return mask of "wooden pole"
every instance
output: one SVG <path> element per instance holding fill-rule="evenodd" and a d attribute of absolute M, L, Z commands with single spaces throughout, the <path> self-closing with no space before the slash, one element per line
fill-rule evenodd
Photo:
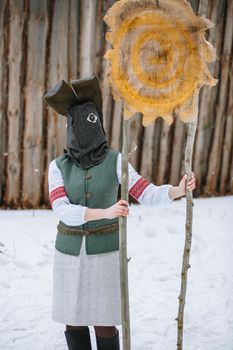
<path fill-rule="evenodd" d="M 119 235 L 120 241 L 119 245 L 120 269 L 121 298 L 122 329 L 123 350 L 131 350 L 130 331 L 130 324 L 129 303 L 128 280 L 128 268 L 127 247 L 127 217 L 119 217 Z M 121 199 L 128 201 L 128 157 L 129 151 L 130 129 L 130 124 L 129 120 L 123 120 L 123 136 L 122 155 L 122 159 L 121 192 Z"/>
<path fill-rule="evenodd" d="M 179 297 L 179 305 L 177 321 L 177 350 L 183 350 L 183 322 L 185 302 L 187 286 L 187 280 L 188 268 L 190 268 L 189 260 L 190 256 L 192 237 L 192 232 L 193 210 L 193 197 L 192 192 L 186 188 L 186 214 L 185 237 L 185 243 L 184 247 L 182 268 L 181 277 L 181 288 Z M 185 151 L 185 171 L 188 175 L 187 182 L 190 178 L 192 166 L 192 161 L 193 147 L 195 136 L 197 124 L 197 117 L 196 120 L 188 124 L 188 133 L 186 146 Z"/>
<path fill-rule="evenodd" d="M 183 350 L 183 329 L 184 311 L 186 295 L 187 285 L 187 280 L 188 270 L 190 267 L 189 261 L 190 257 L 192 238 L 193 209 L 193 198 L 192 191 L 188 190 L 186 186 L 186 213 L 185 236 L 185 242 L 183 254 L 183 259 L 181 275 L 181 287 L 179 297 L 178 296 L 179 302 L 178 315 L 176 319 L 177 321 L 177 350 Z M 186 145 L 185 152 L 185 171 L 188 175 L 186 183 L 190 180 L 191 176 L 192 167 L 192 163 L 193 147 L 196 133 L 198 118 L 198 111 L 195 120 L 187 124 L 188 132 Z M 207 11 L 208 4 L 208 0 L 200 0 L 199 4 L 198 15 L 204 15 Z"/>

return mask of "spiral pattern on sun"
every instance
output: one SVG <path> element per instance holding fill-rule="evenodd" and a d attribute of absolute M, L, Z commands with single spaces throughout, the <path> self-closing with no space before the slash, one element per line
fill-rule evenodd
<path fill-rule="evenodd" d="M 213 79 L 210 73 L 206 62 L 210 62 L 216 59 L 215 50 L 205 38 L 205 30 L 213 26 L 212 22 L 208 20 L 195 15 L 189 3 L 185 0 L 119 0 L 111 7 L 103 19 L 111 29 L 106 35 L 106 39 L 111 43 L 112 48 L 108 50 L 105 56 L 110 62 L 108 75 L 114 98 L 123 102 L 124 112 L 124 117 L 129 118 L 136 112 L 141 112 L 143 116 L 143 125 L 147 126 L 160 116 L 164 118 L 170 126 L 175 111 L 184 122 L 191 121 L 197 114 L 199 89 L 204 85 L 215 85 L 217 80 Z"/>

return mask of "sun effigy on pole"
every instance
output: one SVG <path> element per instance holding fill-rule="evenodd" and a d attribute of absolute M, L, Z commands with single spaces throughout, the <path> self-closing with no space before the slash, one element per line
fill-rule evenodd
<path fill-rule="evenodd" d="M 106 53 L 105 57 L 109 62 L 109 68 L 107 74 L 114 99 L 121 102 L 123 107 L 123 119 L 122 180 L 122 198 L 127 199 L 127 188 L 128 180 L 127 175 L 129 132 L 129 118 L 139 111 L 143 116 L 142 122 L 145 127 L 154 122 L 160 116 L 170 125 L 176 113 L 183 122 L 188 124 L 188 135 L 185 154 L 185 171 L 190 179 L 192 166 L 192 152 L 198 118 L 198 100 L 200 88 L 204 85 L 214 86 L 218 81 L 211 76 L 207 63 L 216 60 L 215 50 L 205 37 L 205 31 L 214 26 L 207 18 L 196 16 L 187 0 L 119 0 L 108 11 L 103 19 L 110 28 L 106 35 L 106 40 L 110 41 L 111 47 Z M 178 332 L 177 349 L 182 350 L 183 317 L 187 284 L 187 275 L 191 246 L 193 211 L 192 191 L 186 188 L 186 210 L 185 243 L 181 278 L 181 290 L 179 298 L 179 310 L 177 320 L 177 328 Z M 121 219 L 120 226 L 120 259 L 122 310 L 123 342 L 123 350 L 130 350 L 130 329 L 127 260 L 126 219 Z"/>

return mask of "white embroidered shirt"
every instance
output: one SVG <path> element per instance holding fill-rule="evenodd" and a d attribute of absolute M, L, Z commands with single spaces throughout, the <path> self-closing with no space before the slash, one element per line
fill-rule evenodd
<path fill-rule="evenodd" d="M 57 165 L 55 160 L 52 160 L 49 165 L 48 177 L 50 202 L 53 210 L 58 218 L 66 224 L 72 226 L 76 226 L 84 224 L 86 222 L 84 218 L 87 207 L 70 203 L 65 191 L 63 178 L 60 170 Z M 169 188 L 173 186 L 168 184 L 157 186 L 149 182 L 139 174 L 137 172 L 129 162 L 128 168 L 129 176 L 128 186 L 129 194 L 141 204 L 152 206 L 165 205 L 170 203 L 173 201 L 168 194 Z M 121 154 L 119 153 L 117 160 L 117 175 L 120 184 L 121 182 Z"/>

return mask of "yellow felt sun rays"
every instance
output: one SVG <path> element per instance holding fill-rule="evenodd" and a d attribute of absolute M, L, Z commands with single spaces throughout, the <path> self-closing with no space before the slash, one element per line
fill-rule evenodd
<path fill-rule="evenodd" d="M 111 7 L 104 18 L 111 31 L 107 32 L 106 39 L 112 44 L 112 48 L 108 50 L 105 56 L 110 62 L 108 76 L 114 98 L 123 102 L 125 118 L 129 118 L 136 112 L 141 112 L 143 116 L 143 125 L 147 126 L 160 116 L 170 125 L 173 120 L 172 116 L 174 112 L 178 113 L 181 119 L 185 122 L 192 120 L 197 114 L 199 89 L 205 84 L 214 86 L 218 80 L 213 79 L 205 62 L 210 62 L 216 59 L 215 50 L 205 38 L 205 30 L 213 26 L 213 22 L 195 15 L 189 3 L 184 0 L 119 0 Z"/>

